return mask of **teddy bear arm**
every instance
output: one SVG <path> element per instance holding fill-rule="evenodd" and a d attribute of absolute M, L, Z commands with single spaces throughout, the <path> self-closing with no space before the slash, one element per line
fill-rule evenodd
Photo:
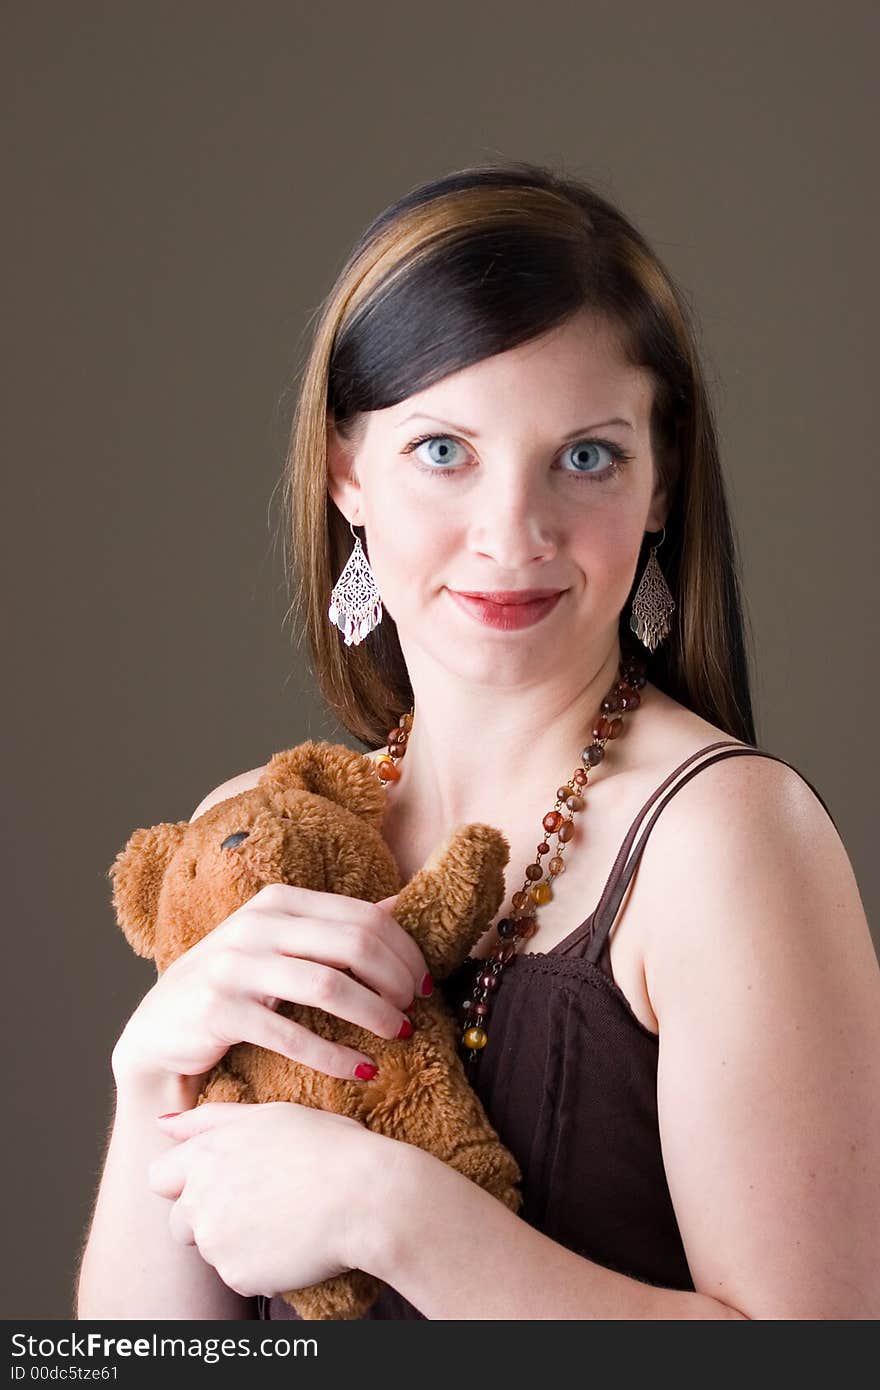
<path fill-rule="evenodd" d="M 434 979 L 443 980 L 463 961 L 486 930 L 500 907 L 505 893 L 504 869 L 509 857 L 509 847 L 501 833 L 489 826 L 476 824 L 460 828 L 436 851 L 400 892 L 394 907 L 394 916 L 417 941 Z"/>

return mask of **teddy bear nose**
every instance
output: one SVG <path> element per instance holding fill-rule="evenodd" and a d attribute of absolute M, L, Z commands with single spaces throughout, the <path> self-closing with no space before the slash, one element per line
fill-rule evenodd
<path fill-rule="evenodd" d="M 221 849 L 226 849 L 235 847 L 247 838 L 250 832 L 244 831 L 240 831 L 229 836 L 222 842 Z"/>

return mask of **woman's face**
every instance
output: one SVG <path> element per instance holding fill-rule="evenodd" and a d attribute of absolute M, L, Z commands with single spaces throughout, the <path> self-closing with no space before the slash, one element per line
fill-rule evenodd
<path fill-rule="evenodd" d="M 409 668 L 419 652 L 464 678 L 493 685 L 530 684 L 575 665 L 584 647 L 606 651 L 632 584 L 644 532 L 664 526 L 667 501 L 656 484 L 648 430 L 653 388 L 649 375 L 622 362 L 612 330 L 584 312 L 536 340 L 467 367 L 394 406 L 370 413 L 358 445 L 345 444 L 329 429 L 329 491 L 347 519 L 365 527 L 367 551 L 384 607 L 394 619 Z M 460 591 L 496 594 L 537 589 L 563 592 L 556 601 L 527 609 L 455 598 Z"/>

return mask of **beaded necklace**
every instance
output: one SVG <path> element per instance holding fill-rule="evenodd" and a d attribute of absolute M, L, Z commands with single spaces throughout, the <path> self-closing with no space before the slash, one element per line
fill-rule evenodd
<path fill-rule="evenodd" d="M 545 834 L 537 845 L 535 860 L 525 866 L 523 886 L 511 896 L 511 912 L 496 923 L 496 938 L 487 958 L 474 960 L 477 972 L 470 997 L 462 1005 L 462 1034 L 459 1042 L 468 1063 L 473 1067 L 488 1042 L 487 1025 L 491 1000 L 498 987 L 503 969 L 517 953 L 517 945 L 533 937 L 538 928 L 535 910 L 553 899 L 552 880 L 565 870 L 564 849 L 574 835 L 574 816 L 584 809 L 590 771 L 604 759 L 605 744 L 618 738 L 624 730 L 623 713 L 637 709 L 642 701 L 639 692 L 647 681 L 645 662 L 636 652 L 623 652 L 616 681 L 602 701 L 592 731 L 592 741 L 581 750 L 581 763 L 566 782 L 557 788 L 555 806 L 543 816 L 542 827 Z M 399 764 L 404 755 L 414 721 L 414 706 L 387 735 L 387 750 L 375 762 L 377 776 L 386 789 L 400 778 Z M 555 834 L 557 845 L 547 865 L 547 879 L 540 861 L 552 851 L 549 839 Z"/>

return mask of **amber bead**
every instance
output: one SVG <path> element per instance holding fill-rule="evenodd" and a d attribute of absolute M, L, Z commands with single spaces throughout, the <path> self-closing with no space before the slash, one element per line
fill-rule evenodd
<path fill-rule="evenodd" d="M 551 885 L 545 881 L 537 884 L 532 888 L 531 893 L 532 898 L 536 905 L 540 906 L 545 904 L 551 900 L 553 895 Z"/>
<path fill-rule="evenodd" d="M 565 870 L 565 864 L 562 856 L 556 855 L 548 862 L 548 872 L 553 875 L 557 875 L 561 873 Z"/>
<path fill-rule="evenodd" d="M 565 805 L 567 809 L 574 811 L 579 811 L 583 809 L 585 804 L 584 798 L 578 794 L 573 792 L 565 798 Z"/>
<path fill-rule="evenodd" d="M 550 849 L 550 845 L 545 841 L 543 841 L 536 846 L 536 853 L 539 855 L 543 855 L 549 853 Z"/>
<path fill-rule="evenodd" d="M 401 715 L 399 719 L 399 727 L 407 731 L 407 732 L 411 730 L 413 722 L 413 715 L 407 712 Z"/>
<path fill-rule="evenodd" d="M 617 718 L 610 721 L 608 736 L 609 740 L 615 739 L 622 734 L 624 727 L 624 720 L 621 718 Z"/>
<path fill-rule="evenodd" d="M 463 1036 L 463 1040 L 466 1046 L 471 1049 L 476 1050 L 482 1049 L 485 1045 L 487 1041 L 487 1034 L 483 1029 L 475 1026 L 467 1029 Z"/>
<path fill-rule="evenodd" d="M 538 928 L 538 923 L 536 917 L 531 914 L 518 919 L 520 939 L 526 940 L 535 934 Z"/>
<path fill-rule="evenodd" d="M 387 732 L 386 741 L 389 749 L 397 745 L 402 735 L 404 735 L 404 731 L 397 727 Z"/>
<path fill-rule="evenodd" d="M 621 693 L 621 708 L 625 711 L 633 710 L 639 708 L 641 702 L 641 698 L 635 690 L 627 687 Z"/>
<path fill-rule="evenodd" d="M 516 945 L 511 941 L 506 941 L 496 947 L 492 954 L 494 959 L 500 961 L 502 965 L 507 964 L 513 957 L 516 953 Z"/>
<path fill-rule="evenodd" d="M 608 738 L 611 720 L 604 716 L 599 718 L 593 728 L 593 738 L 598 740 Z"/>
<path fill-rule="evenodd" d="M 573 837 L 575 828 L 572 820 L 566 820 L 560 827 L 557 836 L 558 841 L 562 843 L 567 843 Z"/>
<path fill-rule="evenodd" d="M 577 769 L 572 776 L 572 781 L 579 786 L 584 786 L 587 782 L 587 773 L 582 769 Z"/>
<path fill-rule="evenodd" d="M 601 745 L 597 743 L 593 743 L 582 750 L 581 757 L 583 762 L 590 766 L 594 766 L 601 762 L 604 756 L 604 750 Z"/>
<path fill-rule="evenodd" d="M 496 929 L 498 934 L 501 939 L 507 941 L 515 938 L 518 931 L 518 923 L 515 919 L 508 917 L 504 917 L 499 920 Z"/>
<path fill-rule="evenodd" d="M 603 699 L 600 708 L 602 712 L 606 714 L 616 712 L 620 710 L 620 699 L 617 692 L 612 692 Z"/>
<path fill-rule="evenodd" d="M 386 757 L 378 760 L 376 767 L 377 776 L 381 782 L 396 782 L 400 777 L 400 771 L 390 759 Z"/>
<path fill-rule="evenodd" d="M 525 871 L 525 877 L 531 881 L 534 881 L 541 878 L 543 873 L 543 869 L 539 863 L 533 863 L 526 866 Z"/>
<path fill-rule="evenodd" d="M 519 890 L 514 892 L 511 899 L 513 907 L 518 910 L 525 906 L 528 899 L 528 895 L 526 891 Z"/>
<path fill-rule="evenodd" d="M 557 810 L 552 810 L 545 815 L 542 822 L 544 829 L 550 833 L 557 831 L 563 820 L 562 814 Z"/>

